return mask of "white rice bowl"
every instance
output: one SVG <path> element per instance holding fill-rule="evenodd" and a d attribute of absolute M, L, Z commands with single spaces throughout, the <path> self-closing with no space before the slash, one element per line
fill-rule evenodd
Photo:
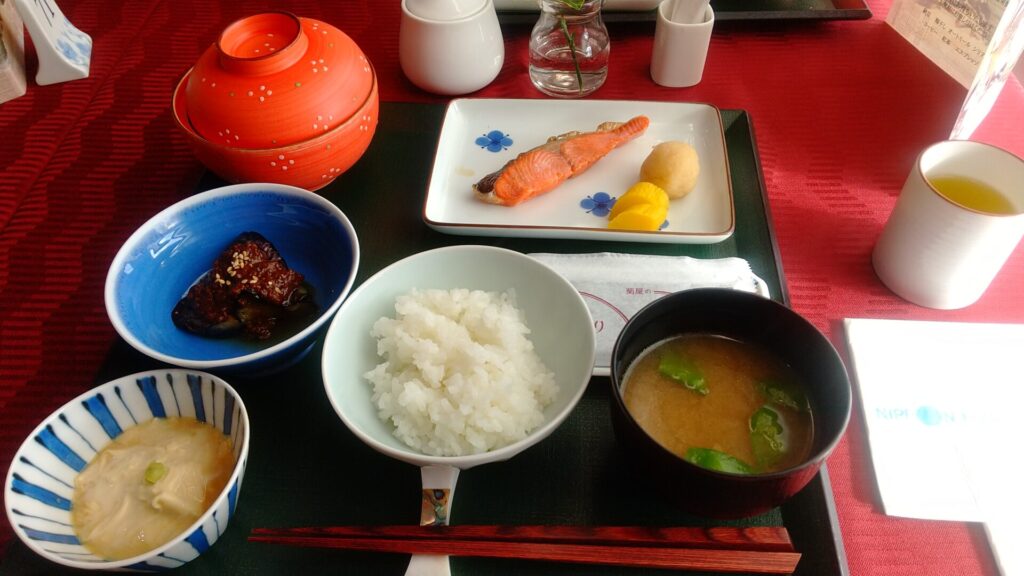
<path fill-rule="evenodd" d="M 463 289 L 414 290 L 395 299 L 396 318 L 379 318 L 370 332 L 377 340 L 377 353 L 384 361 L 363 376 L 373 385 L 373 399 L 381 419 L 394 425 L 395 436 L 409 446 L 425 454 L 437 456 L 461 456 L 486 452 L 520 441 L 546 420 L 543 411 L 559 393 L 554 374 L 544 366 L 528 336 L 530 332 L 510 290 L 505 293 Z"/>

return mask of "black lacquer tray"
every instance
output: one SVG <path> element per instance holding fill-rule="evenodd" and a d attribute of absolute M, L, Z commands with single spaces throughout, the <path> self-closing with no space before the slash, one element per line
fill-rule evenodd
<path fill-rule="evenodd" d="M 252 428 L 250 457 L 235 516 L 223 537 L 201 556 L 175 572 L 179 574 L 348 574 L 403 575 L 409 556 L 351 552 L 249 543 L 246 538 L 255 527 L 416 524 L 419 518 L 420 476 L 418 469 L 383 456 L 362 444 L 338 419 L 326 398 L 320 373 L 321 344 L 317 345 L 302 362 L 274 376 L 257 379 L 228 378 L 247 404 Z M 493 244 L 525 252 L 590 252 L 613 251 L 715 258 L 733 256 L 745 258 L 778 301 L 789 303 L 775 240 L 751 120 L 744 111 L 722 110 L 735 197 L 736 231 L 727 241 L 709 245 L 645 244 L 600 241 L 463 237 L 434 232 L 421 221 L 421 210 L 445 109 L 437 104 L 382 103 L 378 131 L 369 150 L 354 168 L 320 192 L 338 205 L 354 223 L 360 238 L 362 259 L 357 284 L 387 264 L 419 251 L 455 243 Z M 595 377 L 577 408 L 552 436 L 507 462 L 488 464 L 461 473 L 452 518 L 452 524 L 709 525 L 709 521 L 671 509 L 637 476 L 614 439 L 609 416 L 609 387 L 602 377 Z M 848 572 L 827 472 L 824 467 L 811 483 L 784 506 L 757 517 L 719 524 L 738 525 L 785 525 L 802 558 L 795 573 L 801 576 L 846 576 Z M 671 572 L 522 561 L 452 558 L 454 575 L 565 575 L 666 574 Z M 0 574 L 83 574 L 45 561 L 15 539 L 6 553 Z M 97 383 L 158 365 L 118 340 L 96 378 Z M 199 184 L 202 190 L 224 184 L 210 175 Z"/>

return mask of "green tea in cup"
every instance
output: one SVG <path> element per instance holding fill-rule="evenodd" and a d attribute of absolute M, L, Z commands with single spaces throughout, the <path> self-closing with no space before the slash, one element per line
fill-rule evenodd
<path fill-rule="evenodd" d="M 1013 215 L 1019 213 L 1023 210 L 1017 208 L 1006 195 L 990 185 L 972 178 L 956 175 L 930 175 L 925 178 L 941 195 L 953 202 L 965 208 L 990 214 L 1003 215 Z"/>

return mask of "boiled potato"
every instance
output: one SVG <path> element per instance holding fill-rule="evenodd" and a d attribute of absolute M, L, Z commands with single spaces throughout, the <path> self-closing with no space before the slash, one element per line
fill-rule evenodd
<path fill-rule="evenodd" d="M 678 141 L 666 141 L 655 146 L 643 163 L 640 170 L 640 180 L 653 183 L 661 188 L 673 199 L 682 198 L 695 188 L 700 170 L 697 152 L 691 145 Z"/>

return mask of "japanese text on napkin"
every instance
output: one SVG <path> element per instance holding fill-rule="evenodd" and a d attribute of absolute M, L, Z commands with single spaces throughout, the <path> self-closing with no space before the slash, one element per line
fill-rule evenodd
<path fill-rule="evenodd" d="M 767 284 L 753 273 L 748 262 L 742 258 L 699 259 L 683 256 L 664 256 L 609 253 L 573 254 L 533 253 L 532 257 L 554 269 L 571 282 L 584 298 L 594 320 L 596 336 L 596 356 L 594 374 L 609 375 L 612 348 L 618 335 L 629 318 L 650 302 L 667 294 L 687 289 L 713 287 L 728 288 L 770 296 Z"/>

